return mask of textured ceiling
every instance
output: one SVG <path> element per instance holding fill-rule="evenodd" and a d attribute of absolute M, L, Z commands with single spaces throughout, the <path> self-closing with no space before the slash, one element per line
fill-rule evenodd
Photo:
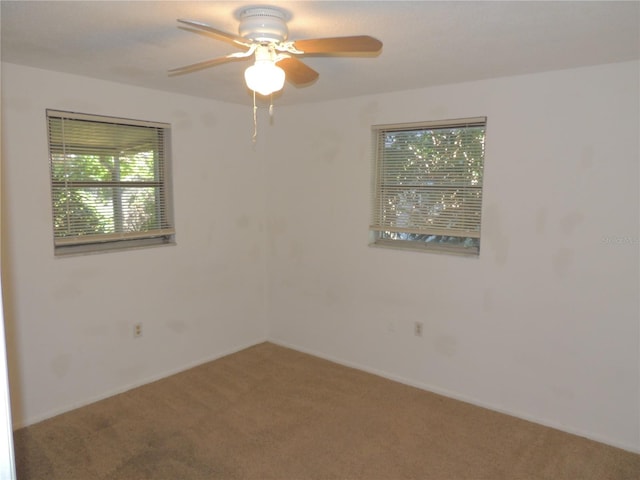
<path fill-rule="evenodd" d="M 311 85 L 298 87 L 288 84 L 276 98 L 279 105 L 318 101 L 504 76 L 631 60 L 640 58 L 640 1 L 535 2 L 327 1 L 272 2 L 267 3 L 285 8 L 293 16 L 288 24 L 290 40 L 366 34 L 379 38 L 385 45 L 378 57 L 308 57 L 303 61 L 320 73 L 319 79 Z M 238 26 L 235 12 L 253 2 L 199 1 L 4 1 L 0 3 L 2 61 L 98 78 L 128 84 L 245 104 L 252 99 L 243 82 L 243 72 L 250 61 L 233 62 L 186 75 L 168 77 L 167 70 L 239 51 L 234 45 L 178 28 L 177 18 L 196 20 L 235 34 Z"/>

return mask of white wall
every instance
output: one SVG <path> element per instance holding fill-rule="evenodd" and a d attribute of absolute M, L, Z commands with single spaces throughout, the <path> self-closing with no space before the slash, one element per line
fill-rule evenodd
<path fill-rule="evenodd" d="M 639 229 L 638 62 L 493 80 L 291 107 L 277 107 L 273 126 L 261 120 L 257 148 L 252 150 L 250 106 L 237 106 L 12 65 L 2 69 L 3 149 L 3 273 L 14 423 L 20 426 L 268 338 L 328 358 L 629 449 L 639 450 Z M 54 259 L 51 235 L 45 107 L 169 122 L 173 125 L 174 187 L 178 246 Z M 370 128 L 371 124 L 454 118 L 488 115 L 482 250 L 478 259 L 395 251 L 367 247 L 370 191 Z M 144 338 L 132 339 L 132 324 L 144 322 Z M 425 322 L 424 337 L 412 336 L 413 321 Z"/>
<path fill-rule="evenodd" d="M 267 204 L 270 338 L 280 343 L 442 393 L 636 451 L 640 450 L 639 345 L 639 64 L 635 62 L 446 86 L 279 109 L 276 131 L 270 132 Z M 377 124 L 483 116 L 488 116 L 481 255 L 477 259 L 367 247 L 371 169 L 370 125 Z M 424 337 L 413 337 L 413 321 L 424 321 Z"/>
<path fill-rule="evenodd" d="M 126 86 L 80 77 L 6 64 L 2 68 L 3 160 L 3 268 L 12 404 L 15 426 L 24 425 L 264 340 L 266 335 L 263 176 L 260 150 L 251 148 L 251 108 Z M 48 155 L 45 108 L 68 110 L 172 123 L 173 182 L 177 245 L 112 253 L 56 258 L 53 254 Z M 133 323 L 143 322 L 143 338 L 133 339 Z"/>

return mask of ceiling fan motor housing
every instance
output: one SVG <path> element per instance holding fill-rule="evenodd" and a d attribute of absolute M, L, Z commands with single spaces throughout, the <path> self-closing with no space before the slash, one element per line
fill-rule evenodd
<path fill-rule="evenodd" d="M 259 42 L 265 42 L 269 43 L 274 42 L 278 43 L 286 40 L 288 36 L 288 30 L 286 22 L 288 16 L 285 11 L 274 7 L 248 7 L 240 12 L 239 36 Z"/>

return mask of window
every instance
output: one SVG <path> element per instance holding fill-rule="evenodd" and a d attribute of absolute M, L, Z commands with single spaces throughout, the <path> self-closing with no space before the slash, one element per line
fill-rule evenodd
<path fill-rule="evenodd" d="M 169 158 L 170 128 L 168 124 L 47 110 L 53 214 L 54 246 L 56 254 L 60 254 L 170 243 L 174 241 L 175 232 L 173 226 L 170 195 Z"/>
<path fill-rule="evenodd" d="M 374 176 L 371 231 L 372 244 L 376 245 L 474 255 L 479 254 L 486 117 L 470 119 L 412 124 L 374 126 Z"/>

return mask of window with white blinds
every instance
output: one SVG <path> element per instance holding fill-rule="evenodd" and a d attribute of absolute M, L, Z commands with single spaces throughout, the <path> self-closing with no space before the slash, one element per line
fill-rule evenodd
<path fill-rule="evenodd" d="M 393 125 L 379 125 L 373 127 L 374 147 L 374 169 L 371 228 L 372 244 L 376 245 L 477 255 L 480 249 L 481 216 L 484 162 L 486 117 L 459 120 Z"/>
<path fill-rule="evenodd" d="M 56 254 L 102 250 L 160 244 L 173 242 L 175 234 L 172 216 L 170 184 L 170 124 L 132 120 L 51 110 L 47 110 L 53 216 L 54 244 Z"/>

